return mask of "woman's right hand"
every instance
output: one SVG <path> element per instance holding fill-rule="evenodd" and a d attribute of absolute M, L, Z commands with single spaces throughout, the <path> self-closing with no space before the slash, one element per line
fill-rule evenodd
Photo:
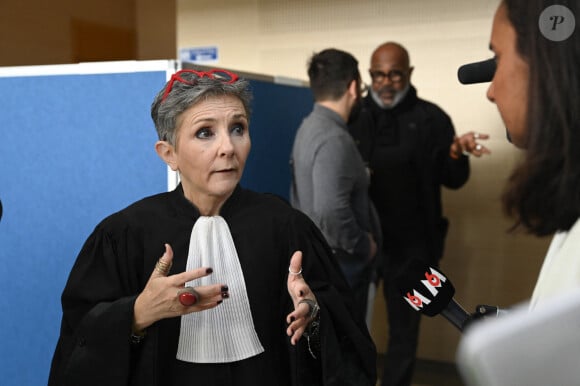
<path fill-rule="evenodd" d="M 220 304 L 222 300 L 229 297 L 228 288 L 226 284 L 217 284 L 195 287 L 195 293 L 199 295 L 194 304 L 186 306 L 180 302 L 179 295 L 185 292 L 185 283 L 211 274 L 213 270 L 207 267 L 203 267 L 169 276 L 167 275 L 173 259 L 173 252 L 170 244 L 165 244 L 165 252 L 154 269 L 145 287 L 136 300 L 134 306 L 133 332 L 138 334 L 157 321 L 166 318 L 170 318 L 213 308 Z M 162 267 L 167 267 L 166 272 Z"/>

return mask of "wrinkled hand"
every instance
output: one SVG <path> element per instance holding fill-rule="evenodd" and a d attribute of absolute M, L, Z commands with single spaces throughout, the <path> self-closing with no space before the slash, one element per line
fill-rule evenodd
<path fill-rule="evenodd" d="M 485 140 L 489 138 L 489 135 L 472 132 L 469 132 L 459 137 L 455 137 L 453 142 L 450 148 L 450 154 L 454 154 L 458 159 L 461 154 L 468 155 L 473 155 L 477 157 L 480 157 L 485 154 L 491 154 L 491 151 L 486 147 L 477 142 L 477 140 Z"/>
<path fill-rule="evenodd" d="M 297 273 L 302 271 L 302 251 L 296 251 L 293 255 L 290 261 L 289 271 L 287 282 L 288 291 L 294 303 L 294 311 L 287 315 L 286 320 L 288 326 L 286 331 L 287 335 L 291 337 L 291 344 L 295 345 L 302 336 L 311 321 L 309 314 L 310 308 L 306 303 L 299 304 L 300 300 L 309 299 L 317 302 L 315 295 L 305 281 L 302 274 L 292 274 L 291 272 Z"/>
<path fill-rule="evenodd" d="M 135 301 L 133 331 L 138 332 L 143 330 L 157 321 L 166 318 L 175 317 L 216 307 L 225 298 L 229 297 L 227 286 L 223 284 L 216 284 L 195 287 L 195 292 L 198 297 L 195 303 L 189 306 L 182 305 L 178 296 L 184 292 L 192 292 L 184 285 L 189 281 L 210 275 L 213 271 L 210 267 L 203 267 L 169 276 L 167 275 L 173 260 L 173 252 L 170 244 L 165 244 L 165 252 L 150 277 L 145 287 Z M 165 273 L 163 268 L 167 268 Z"/>

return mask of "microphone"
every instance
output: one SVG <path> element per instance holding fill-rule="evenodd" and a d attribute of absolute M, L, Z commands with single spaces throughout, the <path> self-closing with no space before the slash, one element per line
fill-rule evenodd
<path fill-rule="evenodd" d="M 496 62 L 494 57 L 490 59 L 486 60 L 463 65 L 458 69 L 458 77 L 459 81 L 463 84 L 470 84 L 488 82 L 492 80 L 495 73 L 496 67 Z"/>
<path fill-rule="evenodd" d="M 473 319 L 472 315 L 466 312 L 453 298 L 455 293 L 455 289 L 450 280 L 442 273 L 440 269 L 425 265 L 418 261 L 414 260 L 410 265 L 409 270 L 404 272 L 399 278 L 397 283 L 405 301 L 416 311 L 431 317 L 440 314 L 455 326 L 459 331 L 463 331 Z"/>

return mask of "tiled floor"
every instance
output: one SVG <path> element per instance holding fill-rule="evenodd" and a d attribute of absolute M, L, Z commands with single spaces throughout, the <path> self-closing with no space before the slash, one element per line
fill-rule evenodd
<path fill-rule="evenodd" d="M 412 386 L 465 386 L 457 370 L 456 366 L 452 363 L 423 360 L 418 360 L 413 380 Z M 378 357 L 378 375 L 380 379 L 382 371 L 382 357 Z M 376 385 L 380 385 L 380 380 Z"/>

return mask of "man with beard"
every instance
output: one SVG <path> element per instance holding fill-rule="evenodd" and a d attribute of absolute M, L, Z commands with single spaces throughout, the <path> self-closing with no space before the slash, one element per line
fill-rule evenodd
<path fill-rule="evenodd" d="M 339 264 L 352 290 L 354 300 L 352 310 L 356 317 L 365 318 L 368 290 L 374 257 L 378 249 L 375 236 L 379 236 L 378 219 L 374 220 L 372 205 L 368 195 L 369 177 L 360 154 L 348 130 L 347 121 L 351 111 L 361 98 L 361 79 L 357 60 L 349 53 L 334 49 L 327 49 L 311 56 L 308 66 L 308 75 L 315 102 L 313 110 L 303 121 L 296 134 L 291 155 L 292 179 L 290 196 L 292 205 L 307 214 L 320 229 L 332 248 Z"/>
<path fill-rule="evenodd" d="M 364 98 L 361 109 L 351 115 L 350 130 L 371 173 L 370 196 L 379 214 L 383 235 L 383 245 L 378 273 L 383 280 L 383 289 L 388 311 L 389 337 L 382 381 L 383 386 L 407 386 L 411 384 L 418 340 L 420 315 L 404 302 L 397 286 L 397 278 L 408 266 L 411 260 L 418 260 L 432 266 L 437 266 L 442 254 L 449 221 L 442 215 L 441 186 L 456 189 L 461 187 L 469 177 L 469 154 L 479 157 L 491 152 L 475 140 L 487 139 L 488 135 L 469 132 L 457 138 L 450 118 L 444 111 L 434 104 L 417 97 L 417 92 L 410 82 L 412 70 L 407 50 L 398 43 L 388 42 L 379 46 L 372 54 L 369 72 L 372 82 L 368 95 Z"/>

